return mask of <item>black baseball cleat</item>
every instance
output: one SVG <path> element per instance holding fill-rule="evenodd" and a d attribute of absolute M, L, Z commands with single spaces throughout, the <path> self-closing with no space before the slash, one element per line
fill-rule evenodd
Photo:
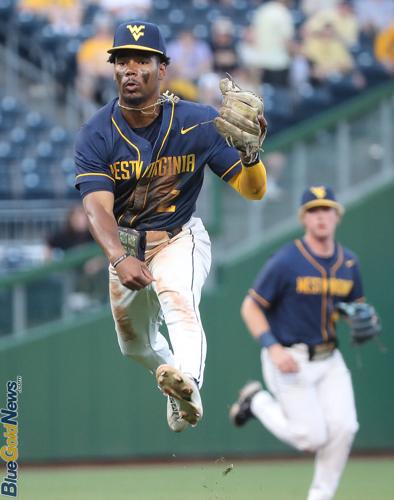
<path fill-rule="evenodd" d="M 252 399 L 256 394 L 262 390 L 262 385 L 257 381 L 251 381 L 246 384 L 240 391 L 238 400 L 232 405 L 229 412 L 229 416 L 230 420 L 234 425 L 238 427 L 242 426 L 249 420 L 254 417 L 251 411 L 251 403 Z"/>

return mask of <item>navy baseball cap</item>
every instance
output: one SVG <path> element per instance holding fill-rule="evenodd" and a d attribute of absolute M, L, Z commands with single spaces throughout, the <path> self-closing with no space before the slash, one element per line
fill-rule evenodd
<path fill-rule="evenodd" d="M 325 186 L 311 186 L 305 190 L 302 196 L 301 200 L 301 204 L 299 212 L 300 217 L 308 210 L 312 208 L 319 207 L 331 207 L 336 209 L 339 215 L 343 215 L 344 211 L 344 207 L 336 200 L 335 195 L 331 187 Z"/>
<path fill-rule="evenodd" d="M 147 51 L 166 56 L 166 48 L 164 39 L 157 25 L 152 23 L 137 21 L 130 21 L 120 24 L 116 29 L 112 48 L 106 51 L 111 54 L 119 50 L 129 49 Z"/>

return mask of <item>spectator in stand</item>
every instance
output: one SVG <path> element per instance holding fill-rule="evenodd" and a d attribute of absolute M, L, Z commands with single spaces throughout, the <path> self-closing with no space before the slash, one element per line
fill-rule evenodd
<path fill-rule="evenodd" d="M 77 56 L 77 87 L 81 95 L 101 105 L 107 101 L 113 88 L 113 68 L 108 64 L 107 49 L 112 46 L 113 30 L 113 26 L 112 19 L 106 14 L 97 14 L 94 21 L 95 35 L 83 42 L 80 47 Z"/>
<path fill-rule="evenodd" d="M 76 312 L 80 312 L 93 305 L 105 302 L 107 298 L 106 274 L 107 262 L 102 256 L 93 257 L 86 261 L 84 265 L 76 269 L 72 275 L 72 289 L 67 296 L 67 308 L 71 311 Z M 45 258 L 48 260 L 58 260 L 63 258 L 65 253 L 70 250 L 85 245 L 94 241 L 88 228 L 88 221 L 82 205 L 78 204 L 71 208 L 67 215 L 65 223 L 60 229 L 47 237 L 46 241 Z"/>
<path fill-rule="evenodd" d="M 302 45 L 298 44 L 294 51 L 290 69 L 290 74 L 289 78 L 292 97 L 295 104 L 301 100 L 302 100 L 302 95 L 306 88 L 310 88 L 310 84 L 311 70 L 310 65 L 304 54 Z"/>
<path fill-rule="evenodd" d="M 307 18 L 321 11 L 333 8 L 338 4 L 340 0 L 301 0 L 300 7 L 303 13 Z"/>
<path fill-rule="evenodd" d="M 188 30 L 185 30 L 180 32 L 176 39 L 168 44 L 167 54 L 171 60 L 171 64 L 168 69 L 170 79 L 178 78 L 197 82 L 199 76 L 212 70 L 212 53 L 207 43 L 198 39 Z"/>
<path fill-rule="evenodd" d="M 118 22 L 122 22 L 131 19 L 146 19 L 152 9 L 152 0 L 99 0 L 99 4 L 102 9 L 113 17 Z"/>
<path fill-rule="evenodd" d="M 261 95 L 261 86 L 259 81 L 254 78 L 254 73 L 246 66 L 240 66 L 234 70 L 231 75 L 239 86 L 244 89 L 249 90 L 253 92 L 258 95 Z"/>
<path fill-rule="evenodd" d="M 52 26 L 55 32 L 71 35 L 78 34 L 81 26 L 82 12 L 81 2 L 78 0 L 21 0 L 18 4 L 18 8 L 23 11 L 29 11 L 42 16 L 46 17 Z"/>
<path fill-rule="evenodd" d="M 316 86 L 328 83 L 333 80 L 337 81 L 346 79 L 353 84 L 355 88 L 361 88 L 365 85 L 365 81 L 357 70 L 352 55 L 341 40 L 339 40 L 331 24 L 326 24 L 321 28 L 308 34 L 303 44 L 302 49 L 304 54 L 311 66 L 311 83 Z"/>
<path fill-rule="evenodd" d="M 211 39 L 210 43 L 213 56 L 213 70 L 223 76 L 226 73 L 231 73 L 238 68 L 238 56 L 236 51 L 235 26 L 230 18 L 219 18 L 213 22 L 211 26 Z"/>
<path fill-rule="evenodd" d="M 209 72 L 211 73 L 206 73 L 201 76 L 198 81 L 198 102 L 202 104 L 209 105 L 213 106 L 214 108 L 218 109 L 222 102 L 222 95 L 219 88 L 220 78 L 217 73 Z"/>
<path fill-rule="evenodd" d="M 317 12 L 308 18 L 306 22 L 302 25 L 302 31 L 306 37 L 308 32 L 318 31 L 327 24 L 330 24 L 333 28 L 337 36 L 346 46 L 350 48 L 357 45 L 359 34 L 358 20 L 354 10 L 352 4 L 349 0 L 340 0 L 336 5 L 329 9 L 325 9 Z"/>
<path fill-rule="evenodd" d="M 228 10 L 233 8 L 234 6 L 235 0 L 216 0 L 216 3 L 220 5 L 222 8 L 222 10 Z"/>
<path fill-rule="evenodd" d="M 86 244 L 87 243 L 91 243 L 93 240 L 88 227 L 88 221 L 84 211 L 82 205 L 78 204 L 71 208 L 67 215 L 65 223 L 60 229 L 47 237 L 46 244 L 46 259 L 53 259 L 59 256 L 63 256 L 64 252 L 74 247 Z"/>
<path fill-rule="evenodd" d="M 212 54 L 210 48 L 207 43 L 196 38 L 190 31 L 184 30 L 179 33 L 176 39 L 169 43 L 167 50 L 167 55 L 171 58 L 171 63 L 167 70 L 166 79 L 162 82 L 162 87 L 169 90 L 184 99 L 194 101 L 198 100 L 198 80 L 201 75 L 208 73 L 212 71 Z"/>
<path fill-rule="evenodd" d="M 237 44 L 237 52 L 239 56 L 241 62 L 241 66 L 249 68 L 250 77 L 253 82 L 258 85 L 261 80 L 260 55 L 257 48 L 256 38 L 254 30 L 252 26 L 246 26 L 242 31 L 240 40 Z"/>
<path fill-rule="evenodd" d="M 383 30 L 377 35 L 375 40 L 374 49 L 375 55 L 377 59 L 387 70 L 390 74 L 394 75 L 394 21 L 390 26 Z"/>
<path fill-rule="evenodd" d="M 364 36 L 372 41 L 377 33 L 388 27 L 394 19 L 394 0 L 354 0 L 354 4 L 356 15 L 357 15 L 360 29 Z"/>
<path fill-rule="evenodd" d="M 272 0 L 260 6 L 255 12 L 252 22 L 254 33 L 256 51 L 259 55 L 259 59 L 258 64 L 262 71 L 262 81 L 273 85 L 282 86 L 288 86 L 289 71 L 293 41 L 295 33 L 294 22 L 289 7 L 293 2 L 290 0 Z"/>

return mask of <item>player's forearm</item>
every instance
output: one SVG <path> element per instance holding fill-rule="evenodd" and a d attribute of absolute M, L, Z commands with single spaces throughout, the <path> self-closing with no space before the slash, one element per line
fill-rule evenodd
<path fill-rule="evenodd" d="M 265 315 L 261 309 L 254 301 L 251 297 L 247 296 L 244 300 L 241 309 L 241 315 L 251 335 L 257 340 L 261 337 L 262 333 L 270 330 L 270 326 L 267 319 Z"/>
<path fill-rule="evenodd" d="M 112 262 L 125 253 L 125 251 L 119 239 L 118 227 L 114 215 L 104 206 L 102 204 L 91 198 L 91 195 L 87 195 L 84 199 L 84 207 L 89 223 L 89 227 L 93 237 L 103 250 L 110 262 Z"/>
<path fill-rule="evenodd" d="M 252 166 L 248 167 L 243 166 L 241 171 L 232 178 L 229 182 L 230 185 L 244 197 L 250 200 L 261 200 L 266 192 L 267 179 L 266 178 L 266 170 L 264 165 L 260 160 L 258 163 Z"/>

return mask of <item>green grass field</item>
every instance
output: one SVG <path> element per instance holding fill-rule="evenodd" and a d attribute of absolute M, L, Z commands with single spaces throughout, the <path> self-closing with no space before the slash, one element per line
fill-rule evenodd
<path fill-rule="evenodd" d="M 306 461 L 241 462 L 221 460 L 198 464 L 154 465 L 49 468 L 38 469 L 21 467 L 18 497 L 23 500 L 166 500 L 305 500 L 312 473 L 312 460 Z M 335 500 L 388 500 L 394 498 L 394 459 L 356 459 L 349 461 Z"/>

